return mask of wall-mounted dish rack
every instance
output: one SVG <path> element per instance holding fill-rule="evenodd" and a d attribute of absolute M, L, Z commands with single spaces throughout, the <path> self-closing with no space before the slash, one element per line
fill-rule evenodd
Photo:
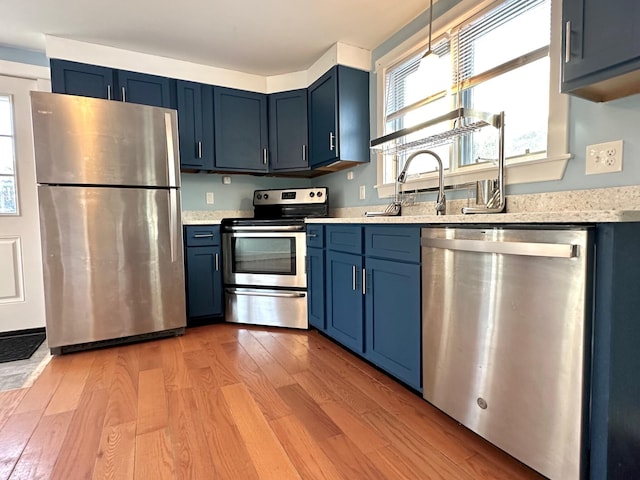
<path fill-rule="evenodd" d="M 405 128 L 378 138 L 371 141 L 371 149 L 385 155 L 391 156 L 405 154 L 418 149 L 431 148 L 449 143 L 460 136 L 470 134 L 485 127 L 492 126 L 498 130 L 498 178 L 496 188 L 486 205 L 463 208 L 462 212 L 466 214 L 481 213 L 500 213 L 504 211 L 506 204 L 504 184 L 504 112 L 493 114 L 466 108 L 458 108 L 446 114 L 411 127 Z M 453 127 L 447 130 L 433 134 L 429 134 L 428 129 L 444 122 L 453 122 Z M 409 138 L 412 134 L 416 134 L 425 130 L 425 135 L 416 139 Z"/>

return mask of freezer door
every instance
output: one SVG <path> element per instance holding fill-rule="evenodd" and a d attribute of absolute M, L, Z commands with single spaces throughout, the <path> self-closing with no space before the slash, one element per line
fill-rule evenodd
<path fill-rule="evenodd" d="M 38 186 L 43 253 L 47 334 L 49 347 L 53 348 L 138 335 L 186 326 L 186 317 L 179 193 L 178 189 L 96 188 Z"/>
<path fill-rule="evenodd" d="M 54 94 L 43 92 L 31 92 L 37 182 L 41 184 L 178 187 L 180 182 L 177 131 L 177 118 L 175 110 L 69 95 Z"/>

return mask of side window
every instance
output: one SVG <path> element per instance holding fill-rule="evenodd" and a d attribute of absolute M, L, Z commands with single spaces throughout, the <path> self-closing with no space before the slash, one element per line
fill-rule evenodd
<path fill-rule="evenodd" d="M 0 215 L 14 215 L 18 213 L 16 182 L 15 153 L 15 141 L 13 123 L 12 97 L 0 94 Z"/>

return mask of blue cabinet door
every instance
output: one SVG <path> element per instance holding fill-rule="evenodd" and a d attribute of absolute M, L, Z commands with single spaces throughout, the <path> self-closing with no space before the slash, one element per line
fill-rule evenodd
<path fill-rule="evenodd" d="M 214 87 L 215 169 L 220 170 L 231 170 L 253 172 L 268 172 L 268 134 L 267 97 L 263 94 L 221 87 Z"/>
<path fill-rule="evenodd" d="M 324 250 L 319 248 L 307 248 L 307 268 L 308 290 L 308 317 L 310 325 L 322 331 L 326 330 L 324 302 L 325 304 L 325 257 Z"/>
<path fill-rule="evenodd" d="M 159 107 L 172 108 L 171 101 L 170 80 L 165 77 L 127 71 L 117 70 L 118 87 L 116 99 L 127 102 Z"/>
<path fill-rule="evenodd" d="M 362 273 L 363 261 L 362 256 L 332 251 L 326 251 L 326 290 L 327 298 L 326 311 L 327 333 L 338 342 L 360 354 L 364 354 L 364 321 L 363 312 Z"/>
<path fill-rule="evenodd" d="M 176 101 L 177 105 L 181 167 L 189 169 L 212 170 L 214 165 L 213 109 L 212 86 L 179 80 L 176 83 Z"/>
<path fill-rule="evenodd" d="M 339 65 L 332 68 L 308 88 L 310 166 L 314 168 L 332 163 L 339 160 L 354 162 L 368 162 L 370 158 L 369 147 L 370 136 L 369 115 L 369 73 Z"/>
<path fill-rule="evenodd" d="M 339 155 L 337 140 L 337 72 L 335 67 L 326 73 L 310 86 L 308 90 L 309 122 L 309 133 L 310 163 L 312 168 L 336 161 Z"/>
<path fill-rule="evenodd" d="M 270 171 L 287 171 L 304 170 L 309 168 L 308 157 L 308 148 L 307 89 L 290 91 L 269 95 L 269 125 Z"/>
<path fill-rule="evenodd" d="M 192 318 L 211 316 L 219 316 L 223 314 L 223 298 L 221 264 L 221 250 L 220 246 L 187 247 L 186 270 L 187 298 L 187 317 Z"/>
<path fill-rule="evenodd" d="M 52 93 L 59 93 L 76 95 L 97 98 L 110 99 L 114 99 L 115 92 L 114 83 L 114 71 L 110 68 L 56 59 L 51 59 L 50 64 L 51 73 Z"/>
<path fill-rule="evenodd" d="M 377 259 L 366 257 L 366 289 L 365 304 L 366 320 L 365 324 L 366 338 L 366 358 L 415 389 L 422 391 L 421 364 L 421 273 L 419 264 L 407 264 L 389 260 Z"/>
<path fill-rule="evenodd" d="M 562 92 L 570 92 L 640 69 L 640 30 L 637 25 L 640 18 L 640 3 L 635 0 L 621 0 L 614 3 L 607 0 L 563 0 L 563 46 L 562 51 L 565 57 L 563 61 Z M 635 90 L 626 94 L 639 92 L 638 82 L 634 80 Z M 616 89 L 621 90 L 619 84 Z M 597 96 L 591 99 L 598 100 Z M 602 85 L 598 90 L 603 90 Z"/>

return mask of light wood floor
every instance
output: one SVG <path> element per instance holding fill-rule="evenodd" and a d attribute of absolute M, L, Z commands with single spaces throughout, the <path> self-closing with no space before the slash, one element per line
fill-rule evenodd
<path fill-rule="evenodd" d="M 314 331 L 293 331 L 220 324 L 190 329 L 181 337 L 54 357 L 32 387 L 0 393 L 0 479 L 240 479 L 447 479 L 525 479 L 541 477 L 456 423 L 404 387 Z"/>

